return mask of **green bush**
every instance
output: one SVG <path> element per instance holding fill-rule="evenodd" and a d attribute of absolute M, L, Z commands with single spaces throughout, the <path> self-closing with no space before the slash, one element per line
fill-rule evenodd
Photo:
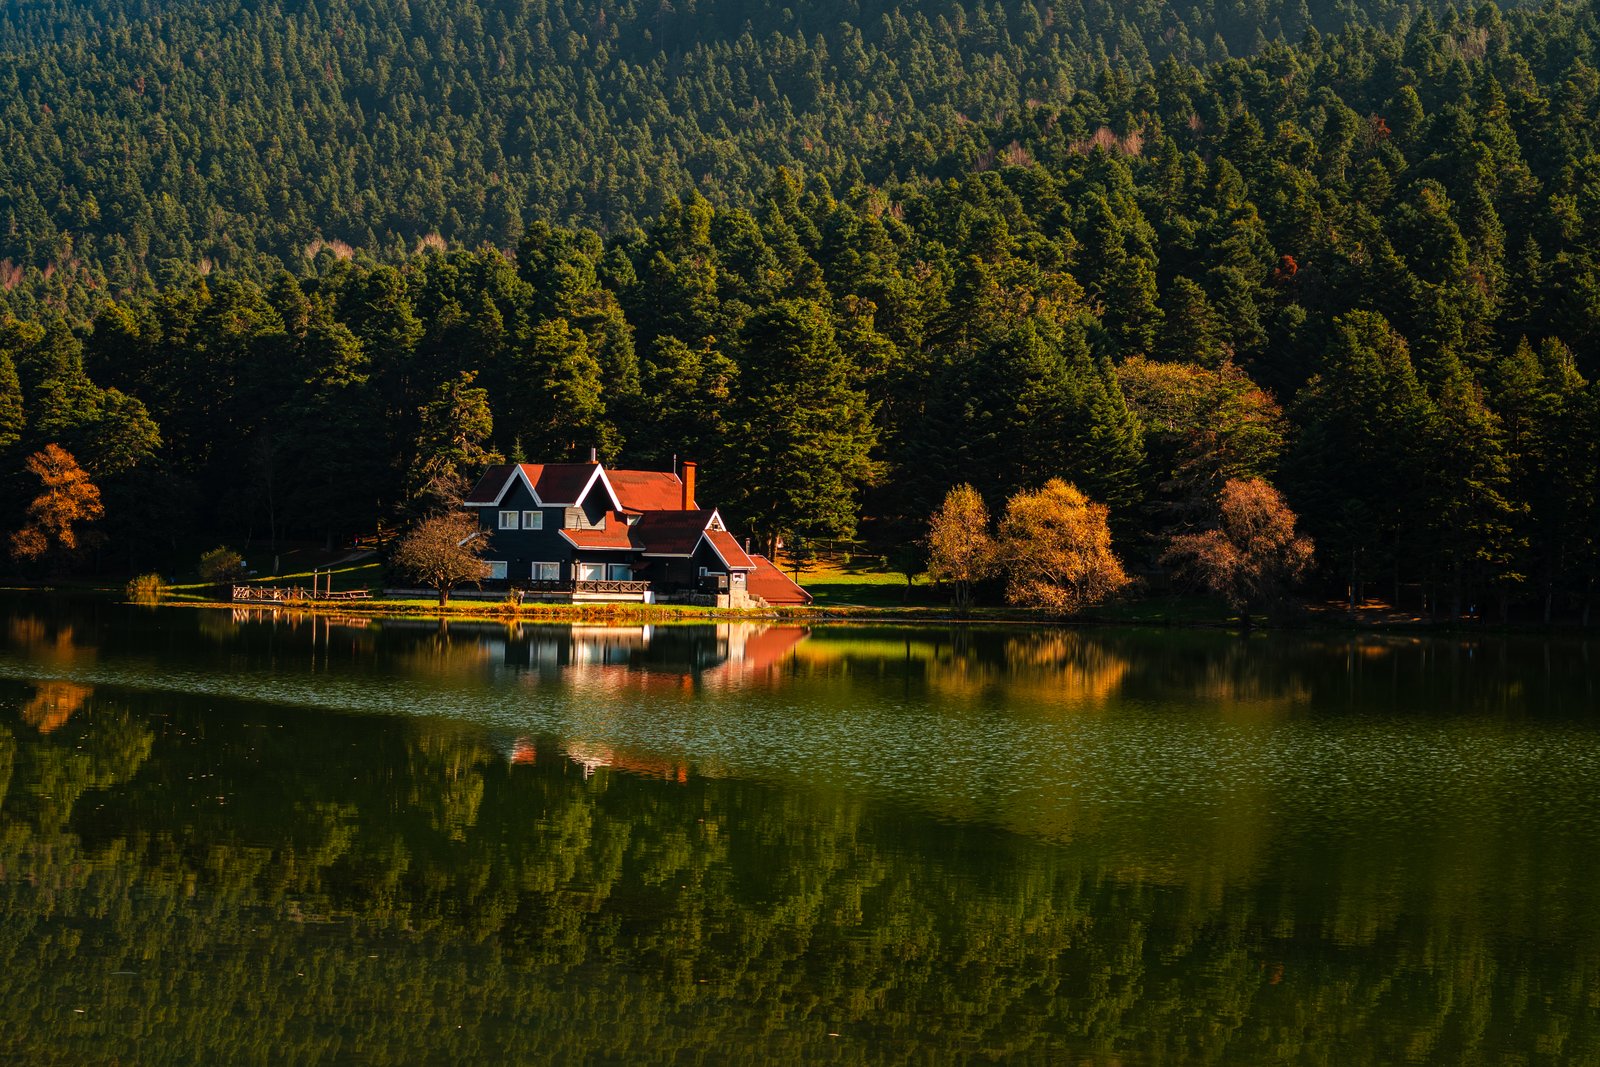
<path fill-rule="evenodd" d="M 243 577 L 245 573 L 245 562 L 240 554 L 224 546 L 220 546 L 201 555 L 197 569 L 199 577 L 205 582 L 215 584 L 231 583 Z"/>

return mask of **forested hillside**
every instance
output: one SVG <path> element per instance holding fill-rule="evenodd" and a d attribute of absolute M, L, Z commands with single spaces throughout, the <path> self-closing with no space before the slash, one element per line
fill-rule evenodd
<path fill-rule="evenodd" d="M 191 528 L 235 538 L 356 533 L 415 513 L 429 478 L 501 455 L 603 454 L 637 464 L 702 459 L 706 490 L 744 530 L 801 542 L 860 535 L 885 548 L 916 538 L 947 488 L 970 481 L 990 500 L 1063 476 L 1109 506 L 1121 551 L 1151 561 L 1167 535 L 1204 523 L 1226 478 L 1266 478 L 1283 489 L 1315 543 L 1324 583 L 1370 585 L 1419 608 L 1491 602 L 1532 612 L 1586 610 L 1597 572 L 1600 321 L 1600 76 L 1593 67 L 1593 7 L 1351 16 L 1351 27 L 1218 62 L 1249 24 L 1125 7 L 1120 18 L 1019 5 L 967 11 L 805 9 L 790 37 L 740 37 L 714 4 L 695 12 L 696 45 L 641 45 L 686 21 L 620 10 L 616 52 L 596 36 L 544 70 L 642 71 L 627 48 L 679 74 L 696 54 L 709 66 L 692 77 L 639 76 L 639 95 L 594 89 L 609 111 L 574 103 L 562 135 L 527 118 L 526 98 L 483 97 L 492 72 L 414 83 L 422 71 L 471 70 L 471 54 L 519 56 L 490 26 L 573 25 L 575 14 L 485 15 L 478 46 L 429 44 L 427 61 L 374 65 L 466 124 L 430 135 L 439 108 L 404 110 L 393 95 L 360 106 L 392 129 L 388 145 L 434 144 L 391 169 L 363 171 L 361 139 L 294 94 L 316 42 L 262 56 L 259 94 L 238 89 L 218 68 L 193 117 L 116 144 L 117 154 L 167 153 L 160 164 L 105 167 L 129 188 L 98 206 L 104 254 L 144 233 L 147 256 L 121 251 L 127 278 L 150 280 L 152 259 L 193 264 L 200 216 L 237 241 L 240 269 L 167 284 L 96 309 L 81 272 L 18 282 L 0 344 L 0 436 L 20 460 L 53 441 L 73 452 L 105 493 L 103 566 L 156 562 Z M 278 173 L 283 200 L 203 210 L 215 191 L 290 157 L 231 139 L 258 96 L 274 93 L 317 157 Z M 567 152 L 467 159 L 471 124 L 512 122 Z M 826 66 L 749 85 L 765 54 L 795 59 L 801 30 Z M 602 139 L 613 112 L 647 115 L 655 155 Z M 731 123 L 712 69 L 716 55 L 761 116 Z M 64 13 L 44 54 L 87 53 L 92 32 Z M 107 212 L 141 210 L 146 172 L 172 216 L 150 229 Z M 105 34 L 157 41 L 167 17 L 158 9 Z M 68 197 L 78 185 L 10 178 L 6 195 Z M 342 39 L 391 37 L 416 52 L 423 38 L 364 20 Z M 47 35 L 39 8 L 6 31 L 12 48 Z M 637 161 L 613 202 L 592 170 Z M 83 106 L 109 116 L 113 90 L 82 84 Z M 348 239 L 360 251 L 301 253 L 311 237 Z M 17 476 L 10 529 L 40 480 Z M 46 152 L 56 166 L 82 167 L 85 150 Z M 35 91 L 20 82 L 2 97 L 15 110 Z M 338 205 L 360 232 L 319 221 Z M 402 257 L 419 231 L 447 237 Z M 704 156 L 669 150 L 674 128 Z M 204 19 L 257 17 L 222 5 Z M 122 110 L 147 107 L 124 85 Z M 178 143 L 201 151 L 191 171 Z"/>
<path fill-rule="evenodd" d="M 1320 0 L 1264 0 L 1199 7 L 1157 0 L 994 3 L 933 0 L 801 3 L 465 0 L 140 2 L 3 0 L 0 24 L 0 283 L 21 310 L 43 297 L 81 312 L 98 291 L 144 290 L 220 269 L 259 279 L 324 247 L 397 259 L 424 243 L 512 248 L 524 222 L 539 219 L 615 229 L 650 218 L 673 196 L 697 190 L 718 204 L 752 207 L 780 164 L 834 180 L 961 172 L 991 139 L 964 131 L 1060 113 L 1070 137 L 1090 136 L 1080 117 L 1101 112 L 1097 94 L 1124 118 L 1127 91 L 1164 59 L 1198 64 L 1357 18 L 1395 26 L 1404 10 L 1380 0 L 1353 8 Z"/>

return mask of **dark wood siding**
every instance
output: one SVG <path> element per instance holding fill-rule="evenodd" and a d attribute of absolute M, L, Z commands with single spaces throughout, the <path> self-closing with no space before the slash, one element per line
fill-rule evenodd
<path fill-rule="evenodd" d="M 557 562 L 562 564 L 562 579 L 571 578 L 572 545 L 561 536 L 563 508 L 537 508 L 532 494 L 520 479 L 515 481 L 498 506 L 479 508 L 479 525 L 487 534 L 490 545 L 484 556 L 485 560 L 506 561 L 508 580 L 522 582 L 530 579 L 532 562 Z M 542 510 L 544 527 L 539 530 L 524 530 L 520 528 L 521 511 Z M 512 509 L 519 513 L 519 530 L 499 530 L 499 513 Z M 489 588 L 501 587 L 507 583 L 492 582 L 484 584 Z"/>

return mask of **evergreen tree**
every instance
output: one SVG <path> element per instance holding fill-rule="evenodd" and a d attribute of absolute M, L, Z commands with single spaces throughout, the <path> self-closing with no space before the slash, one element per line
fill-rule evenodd
<path fill-rule="evenodd" d="M 22 439 L 26 424 L 21 386 L 13 360 L 8 353 L 0 352 L 0 454 L 8 451 Z"/>
<path fill-rule="evenodd" d="M 784 300 L 754 315 L 740 339 L 741 387 L 727 459 L 721 463 L 720 488 L 733 499 L 729 509 L 765 544 L 779 539 L 848 538 L 855 533 L 859 491 L 872 480 L 877 467 L 871 457 L 876 435 L 865 395 L 851 386 L 851 366 L 837 342 L 832 322 L 822 306 L 807 300 Z"/>

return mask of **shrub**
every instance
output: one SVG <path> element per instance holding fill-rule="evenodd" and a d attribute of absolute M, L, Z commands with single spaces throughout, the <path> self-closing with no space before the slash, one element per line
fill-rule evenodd
<path fill-rule="evenodd" d="M 220 546 L 201 555 L 197 570 L 200 578 L 207 583 L 218 584 L 230 583 L 244 576 L 245 566 L 243 556 L 225 546 Z"/>
<path fill-rule="evenodd" d="M 167 584 L 159 574 L 147 573 L 135 577 L 127 583 L 126 594 L 130 600 L 146 603 L 158 602 L 168 590 Z"/>

